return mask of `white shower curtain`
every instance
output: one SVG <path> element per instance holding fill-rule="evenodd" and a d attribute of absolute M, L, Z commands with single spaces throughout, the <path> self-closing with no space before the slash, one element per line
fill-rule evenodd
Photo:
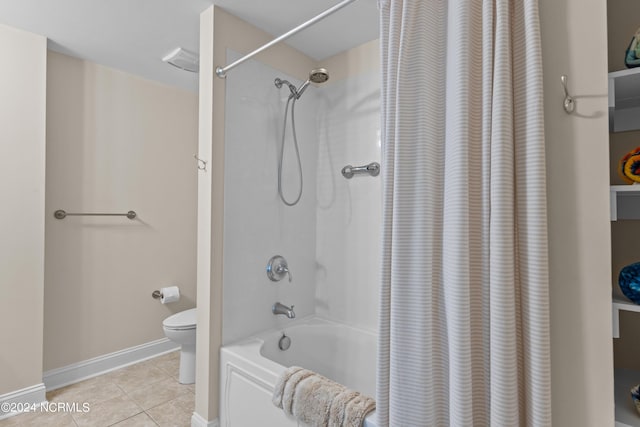
<path fill-rule="evenodd" d="M 551 426 L 545 166 L 543 123 L 542 70 L 537 0 L 380 0 L 381 18 L 383 174 L 383 250 L 377 383 L 377 412 L 380 425 L 393 427 L 496 426 Z"/>

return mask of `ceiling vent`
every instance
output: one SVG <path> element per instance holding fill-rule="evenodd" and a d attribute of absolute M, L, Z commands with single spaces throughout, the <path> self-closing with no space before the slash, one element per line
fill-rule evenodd
<path fill-rule="evenodd" d="M 186 71 L 197 73 L 199 69 L 199 58 L 198 54 L 191 52 L 180 47 L 178 47 L 162 58 L 163 61 L 173 66 Z"/>

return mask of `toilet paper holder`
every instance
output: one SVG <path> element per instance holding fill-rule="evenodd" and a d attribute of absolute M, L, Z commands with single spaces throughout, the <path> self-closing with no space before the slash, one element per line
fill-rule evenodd
<path fill-rule="evenodd" d="M 173 303 L 179 301 L 180 297 L 180 292 L 178 286 L 170 286 L 164 287 L 159 289 L 152 292 L 152 298 L 159 300 L 163 304 Z"/>

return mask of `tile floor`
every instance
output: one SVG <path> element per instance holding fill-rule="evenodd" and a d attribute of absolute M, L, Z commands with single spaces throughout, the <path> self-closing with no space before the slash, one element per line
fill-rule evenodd
<path fill-rule="evenodd" d="M 109 426 L 126 427 L 175 427 L 190 426 L 195 402 L 195 385 L 183 385 L 178 382 L 179 360 L 179 352 L 177 351 L 62 388 L 47 393 L 48 402 L 78 403 L 80 410 L 85 402 L 89 405 L 89 412 L 37 412 L 21 414 L 0 421 L 0 427 L 28 427 L 32 426 L 79 427 L 105 427 Z"/>

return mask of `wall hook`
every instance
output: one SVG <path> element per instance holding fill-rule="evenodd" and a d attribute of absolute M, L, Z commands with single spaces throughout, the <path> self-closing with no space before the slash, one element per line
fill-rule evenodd
<path fill-rule="evenodd" d="M 196 155 L 198 154 L 194 154 L 194 158 L 198 161 L 197 166 L 198 170 L 207 171 L 207 162 L 201 159 Z"/>
<path fill-rule="evenodd" d="M 567 76 L 562 74 L 561 78 L 561 82 L 563 89 L 565 97 L 563 104 L 563 107 L 567 114 L 572 114 L 575 109 L 575 101 L 573 97 L 569 93 L 567 85 Z"/>

